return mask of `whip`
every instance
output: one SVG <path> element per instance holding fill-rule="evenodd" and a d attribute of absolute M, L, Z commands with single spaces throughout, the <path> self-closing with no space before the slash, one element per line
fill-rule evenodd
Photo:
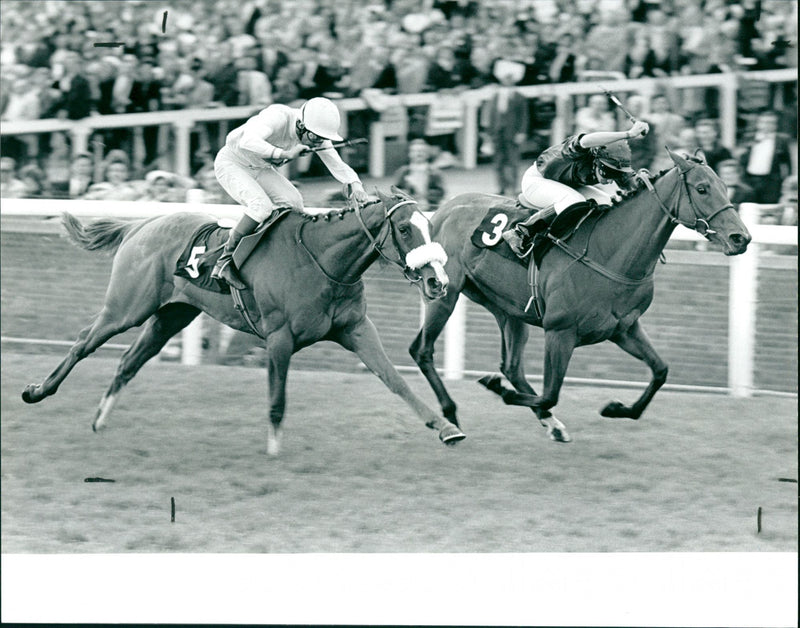
<path fill-rule="evenodd" d="M 616 95 L 612 92 L 604 87 L 600 86 L 601 88 L 612 103 L 613 103 L 623 112 L 632 124 L 634 124 L 638 121 L 634 115 L 627 109 Z M 640 134 L 645 136 L 645 131 Z"/>
<path fill-rule="evenodd" d="M 355 139 L 332 143 L 332 148 L 338 148 L 351 146 L 368 143 L 366 138 L 357 138 Z M 310 148 L 304 152 L 310 153 L 314 153 L 319 152 L 326 149 L 331 147 L 325 146 L 316 147 Z"/>

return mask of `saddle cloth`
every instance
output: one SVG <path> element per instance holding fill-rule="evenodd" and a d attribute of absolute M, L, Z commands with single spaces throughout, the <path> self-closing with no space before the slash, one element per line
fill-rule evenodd
<path fill-rule="evenodd" d="M 229 286 L 210 277 L 213 268 L 221 254 L 223 246 L 227 240 L 230 229 L 221 227 L 215 221 L 204 224 L 193 233 L 186 247 L 177 262 L 174 274 L 185 279 L 202 289 L 225 294 L 230 292 Z"/>
<path fill-rule="evenodd" d="M 529 261 L 528 257 L 520 258 L 513 252 L 507 243 L 502 237 L 502 233 L 532 215 L 533 210 L 508 203 L 490 207 L 480 224 L 472 233 L 471 240 L 472 244 L 478 248 L 486 248 L 527 268 Z M 578 208 L 574 211 L 569 208 L 563 212 L 559 214 L 546 232 L 558 238 L 562 238 L 573 230 L 588 212 L 582 208 Z M 533 254 L 536 265 L 540 265 L 543 258 L 553 245 L 549 238 L 538 236 L 534 243 Z"/>

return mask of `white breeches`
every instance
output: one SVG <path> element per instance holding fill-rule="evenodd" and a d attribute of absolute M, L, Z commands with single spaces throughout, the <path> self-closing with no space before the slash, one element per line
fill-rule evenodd
<path fill-rule="evenodd" d="M 265 163 L 263 167 L 255 168 L 242 164 L 226 146 L 219 151 L 214 163 L 214 169 L 216 177 L 222 187 L 235 201 L 244 206 L 244 213 L 257 222 L 261 222 L 267 218 L 275 207 L 289 207 L 297 211 L 302 211 L 304 206 L 302 196 L 292 183 L 271 165 Z"/>
<path fill-rule="evenodd" d="M 538 209 L 542 209 L 552 206 L 558 215 L 568 207 L 576 203 L 585 201 L 590 198 L 595 199 L 599 205 L 611 205 L 611 196 L 602 190 L 594 186 L 582 186 L 578 190 L 554 180 L 543 178 L 534 163 L 523 175 L 521 185 L 522 194 L 527 201 Z"/>

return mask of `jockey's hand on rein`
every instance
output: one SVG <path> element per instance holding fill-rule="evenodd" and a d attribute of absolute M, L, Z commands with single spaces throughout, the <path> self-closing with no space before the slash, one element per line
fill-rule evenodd
<path fill-rule="evenodd" d="M 282 159 L 291 160 L 296 158 L 302 155 L 310 150 L 309 147 L 303 144 L 297 144 L 289 149 L 285 149 L 281 157 Z"/>

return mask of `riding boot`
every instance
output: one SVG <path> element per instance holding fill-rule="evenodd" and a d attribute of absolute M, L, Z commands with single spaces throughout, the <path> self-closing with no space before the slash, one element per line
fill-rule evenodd
<path fill-rule="evenodd" d="M 531 243 L 536 235 L 550 225 L 556 216 L 555 208 L 551 206 L 537 212 L 522 222 L 518 223 L 515 227 L 504 232 L 502 236 L 512 250 L 518 257 L 523 258 L 530 252 Z"/>
<path fill-rule="evenodd" d="M 230 231 L 228 239 L 224 247 L 223 252 L 219 258 L 211 274 L 211 278 L 223 281 L 235 288 L 242 290 L 247 288 L 234 265 L 232 256 L 238 244 L 242 238 L 254 232 L 259 223 L 247 215 L 243 215 L 235 227 Z"/>

